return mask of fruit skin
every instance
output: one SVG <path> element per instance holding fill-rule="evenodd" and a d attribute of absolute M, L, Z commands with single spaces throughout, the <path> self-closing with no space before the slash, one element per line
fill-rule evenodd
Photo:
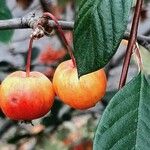
<path fill-rule="evenodd" d="M 50 109 L 53 103 L 55 94 L 51 82 L 46 76 L 39 72 L 30 72 L 30 76 L 28 77 L 26 76 L 26 72 L 21 71 L 17 71 L 7 76 L 3 82 L 2 82 L 0 90 L 0 102 L 1 108 L 5 115 L 11 119 L 14 120 L 18 120 L 31 121 L 32 119 L 36 119 L 45 115 Z"/>
<path fill-rule="evenodd" d="M 106 85 L 107 81 L 105 73 L 103 69 L 97 71 L 83 76 L 78 79 L 77 71 L 76 67 L 74 67 L 72 62 L 71 60 L 67 60 L 69 61 L 62 62 L 57 68 L 54 74 L 53 81 L 53 86 L 56 93 L 60 98 L 63 102 L 76 109 L 86 109 L 92 107 L 104 96 L 106 89 Z"/>

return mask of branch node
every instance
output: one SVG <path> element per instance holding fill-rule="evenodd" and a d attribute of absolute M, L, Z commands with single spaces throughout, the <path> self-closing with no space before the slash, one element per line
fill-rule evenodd
<path fill-rule="evenodd" d="M 49 26 L 49 19 L 45 17 L 39 17 L 38 19 L 34 17 L 36 16 L 34 15 L 32 16 L 31 16 L 29 21 L 28 22 L 28 23 L 31 27 L 32 25 L 33 31 L 31 35 L 31 37 L 34 37 L 34 39 L 38 39 L 43 37 L 45 35 L 50 35 L 51 31 L 52 33 L 53 28 Z M 34 22 L 33 24 L 33 20 L 34 18 Z"/>

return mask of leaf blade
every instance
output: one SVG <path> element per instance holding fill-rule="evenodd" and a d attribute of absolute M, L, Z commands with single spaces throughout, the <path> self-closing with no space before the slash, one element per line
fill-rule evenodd
<path fill-rule="evenodd" d="M 74 36 L 74 53 L 77 63 L 78 72 L 79 76 L 95 71 L 105 66 L 115 53 L 123 36 L 124 32 L 126 28 L 128 18 L 130 10 L 132 6 L 132 1 L 130 0 L 96 0 L 83 0 L 80 2 L 79 11 L 75 21 Z"/>
<path fill-rule="evenodd" d="M 148 140 L 150 137 L 149 127 L 150 125 L 150 119 L 148 116 L 150 112 L 150 104 L 149 100 L 150 98 L 150 94 L 149 90 L 150 88 L 150 84 L 145 77 L 146 76 L 142 72 L 121 90 L 117 93 L 111 101 L 106 109 L 102 118 L 99 124 L 95 135 L 94 144 L 94 150 L 117 149 L 145 149 L 145 150 L 149 149 L 150 143 Z"/>

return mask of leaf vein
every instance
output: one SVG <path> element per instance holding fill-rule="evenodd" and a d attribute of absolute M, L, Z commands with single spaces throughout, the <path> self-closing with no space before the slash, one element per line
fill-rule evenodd
<path fill-rule="evenodd" d="M 136 132 L 136 130 L 134 130 L 129 133 L 125 135 L 114 144 L 110 149 L 111 150 L 112 149 L 119 143 L 130 135 Z"/>

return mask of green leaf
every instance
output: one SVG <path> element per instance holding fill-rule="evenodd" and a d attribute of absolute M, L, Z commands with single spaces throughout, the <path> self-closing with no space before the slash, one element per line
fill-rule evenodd
<path fill-rule="evenodd" d="M 74 54 L 76 59 L 78 72 L 79 76 L 95 71 L 105 66 L 110 60 L 115 53 L 120 43 L 126 29 L 128 19 L 130 10 L 132 6 L 132 0 L 82 0 L 80 1 L 79 10 L 75 21 L 74 38 Z"/>
<path fill-rule="evenodd" d="M 6 4 L 6 1 L 5 0 L 1 0 L 0 5 L 0 20 L 11 19 L 12 17 L 12 15 Z M 13 30 L 2 30 L 4 31 L 0 30 L 0 41 L 5 43 L 9 42 L 13 34 Z"/>
<path fill-rule="evenodd" d="M 103 115 L 96 132 L 94 142 L 94 150 L 145 150 L 149 150 L 150 146 L 150 112 L 150 84 L 145 77 L 146 76 L 142 73 L 141 73 L 137 76 L 121 90 L 118 92 L 110 102 Z"/>

